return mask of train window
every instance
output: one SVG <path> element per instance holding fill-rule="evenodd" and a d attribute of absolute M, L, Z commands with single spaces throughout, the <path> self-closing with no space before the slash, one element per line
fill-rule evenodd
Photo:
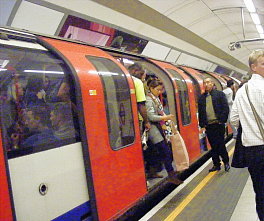
<path fill-rule="evenodd" d="M 9 158 L 17 157 L 57 147 L 79 141 L 79 133 L 76 119 L 77 115 L 75 105 L 72 101 L 72 91 L 69 83 L 66 77 L 67 70 L 63 62 L 52 55 L 48 51 L 10 46 L 0 46 L 0 113 L 3 144 Z"/>
<path fill-rule="evenodd" d="M 187 84 L 186 83 L 182 76 L 174 70 L 170 69 L 165 69 L 173 75 L 176 81 L 178 88 L 180 100 L 180 106 L 182 115 L 182 119 L 183 125 L 187 125 L 190 124 L 191 120 L 190 108 L 188 92 Z"/>
<path fill-rule="evenodd" d="M 221 84 L 218 79 L 217 79 L 213 76 L 212 75 L 205 72 L 203 72 L 204 78 L 211 78 L 215 85 L 217 90 L 218 90 L 222 91 L 223 89 L 222 85 Z"/>
<path fill-rule="evenodd" d="M 180 69 L 183 70 L 185 74 L 187 74 L 190 78 L 193 84 L 194 88 L 195 102 L 197 110 L 198 112 L 198 101 L 199 97 L 201 94 L 201 89 L 199 84 L 196 78 L 195 78 L 185 70 L 184 69 Z M 199 76 L 200 77 L 203 79 L 203 77 L 201 77 L 202 75 L 200 74 L 198 74 Z"/>
<path fill-rule="evenodd" d="M 100 76 L 103 84 L 104 90 L 104 94 L 106 102 L 106 108 L 108 127 L 110 144 L 112 149 L 116 150 L 124 146 L 126 146 L 134 142 L 135 137 L 133 121 L 132 109 L 130 97 L 130 89 L 127 80 L 123 71 L 112 61 L 108 59 L 96 57 L 88 56 L 87 55 L 87 59 L 94 65 Z"/>

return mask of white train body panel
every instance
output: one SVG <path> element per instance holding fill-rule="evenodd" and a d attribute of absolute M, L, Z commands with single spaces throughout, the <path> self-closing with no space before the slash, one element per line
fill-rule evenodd
<path fill-rule="evenodd" d="M 81 143 L 77 143 L 69 145 L 16 158 L 9 160 L 9 167 L 16 214 L 18 221 L 44 221 L 51 220 L 59 216 L 88 201 L 89 199 L 82 152 Z M 41 195 L 39 191 L 39 187 L 41 183 L 47 184 L 48 188 L 46 195 Z"/>

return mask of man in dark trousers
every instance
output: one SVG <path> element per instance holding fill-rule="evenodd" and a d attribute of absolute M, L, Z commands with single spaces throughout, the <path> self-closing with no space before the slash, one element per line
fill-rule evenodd
<path fill-rule="evenodd" d="M 253 186 L 255 193 L 256 208 L 260 221 L 264 221 L 264 135 L 262 131 L 264 124 L 263 118 L 264 114 L 264 105 L 263 101 L 264 95 L 264 50 L 262 49 L 252 51 L 249 57 L 249 64 L 252 74 L 251 79 L 239 89 L 234 102 L 230 116 L 230 121 L 236 128 L 240 124 L 242 128 L 242 142 L 243 146 L 241 148 L 241 157 L 245 159 L 243 163 L 245 167 L 247 167 L 252 180 Z M 250 106 L 249 100 L 251 102 Z"/>
<path fill-rule="evenodd" d="M 221 157 L 225 167 L 225 171 L 229 171 L 230 167 L 229 162 L 229 157 L 226 149 L 224 137 L 225 131 L 225 124 L 227 121 L 229 113 L 229 109 L 227 100 L 225 94 L 221 91 L 214 89 L 214 83 L 211 78 L 205 78 L 204 81 L 205 92 L 200 97 L 198 103 L 199 121 L 199 125 L 203 133 L 205 129 L 207 137 L 212 149 L 211 151 L 212 155 L 213 167 L 208 172 L 218 171 L 221 169 L 220 158 Z"/>

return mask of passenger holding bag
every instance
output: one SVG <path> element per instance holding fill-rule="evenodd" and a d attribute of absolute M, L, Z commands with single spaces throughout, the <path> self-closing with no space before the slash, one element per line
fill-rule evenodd
<path fill-rule="evenodd" d="M 159 99 L 159 95 L 163 92 L 163 83 L 157 80 L 152 80 L 149 85 L 150 92 L 146 98 L 146 105 L 148 118 L 151 124 L 151 127 L 149 131 L 149 140 L 153 146 L 155 150 L 157 148 L 160 161 L 162 161 L 169 176 L 169 182 L 173 183 L 177 185 L 184 183 L 176 175 L 172 166 L 172 155 L 171 150 L 167 143 L 167 139 L 169 138 L 169 134 L 165 134 L 168 128 L 165 122 L 169 120 L 173 120 L 174 116 L 170 114 L 166 115 L 163 110 L 163 107 Z M 155 159 L 149 159 L 148 164 L 154 168 L 156 163 Z"/>

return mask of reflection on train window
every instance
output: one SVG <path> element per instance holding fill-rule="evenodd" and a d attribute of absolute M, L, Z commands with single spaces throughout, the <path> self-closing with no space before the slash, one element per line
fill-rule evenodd
<path fill-rule="evenodd" d="M 20 48 L 9 46 L 11 47 L 1 47 L 0 54 L 1 67 L 0 70 L 0 111 L 2 135 L 4 147 L 9 158 L 17 157 L 61 146 L 79 141 L 79 130 L 75 105 L 70 96 L 74 97 L 74 93 L 65 77 L 66 68 L 64 66 L 63 61 L 59 60 L 46 51 L 32 49 Z"/>
<path fill-rule="evenodd" d="M 168 71 L 172 74 L 176 81 L 178 88 L 180 100 L 180 105 L 182 116 L 181 114 L 182 118 L 183 125 L 185 125 L 190 124 L 191 120 L 190 110 L 190 106 L 188 92 L 187 84 L 186 83 L 182 76 L 174 70 L 170 69 L 165 69 Z"/>
<path fill-rule="evenodd" d="M 199 97 L 201 94 L 201 89 L 199 84 L 196 78 L 195 78 L 185 70 L 184 69 L 180 69 L 186 74 L 189 76 L 193 84 L 194 88 L 195 101 L 197 112 L 198 110 L 198 101 Z M 198 73 L 196 74 L 202 79 L 204 78 L 200 76 L 202 76 L 202 75 Z"/>
<path fill-rule="evenodd" d="M 134 130 L 132 111 L 130 96 L 130 91 L 128 83 L 124 73 L 115 63 L 108 59 L 89 56 L 86 58 L 94 65 L 100 76 L 103 83 L 105 100 L 106 100 L 106 107 L 108 127 L 110 144 L 112 149 L 116 150 L 123 146 L 126 146 L 134 142 L 135 137 Z"/>

